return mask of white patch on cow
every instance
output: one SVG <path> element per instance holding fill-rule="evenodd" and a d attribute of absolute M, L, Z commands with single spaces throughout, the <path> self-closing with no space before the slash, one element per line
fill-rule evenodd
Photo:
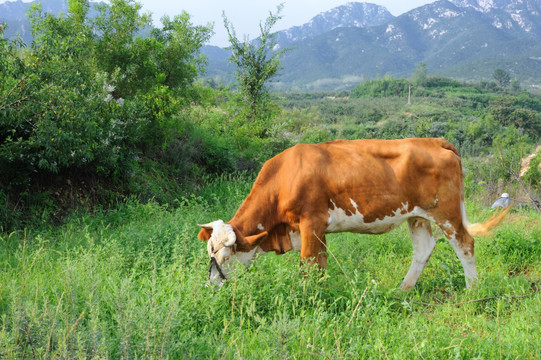
<path fill-rule="evenodd" d="M 412 211 L 408 211 L 408 203 L 402 203 L 402 207 L 392 211 L 391 215 L 387 215 L 383 218 L 369 223 L 365 222 L 363 214 L 359 212 L 357 204 L 351 199 L 350 200 L 355 209 L 355 213 L 348 215 L 345 210 L 340 208 L 339 209 L 331 199 L 334 209 L 328 209 L 329 217 L 327 221 L 328 225 L 326 233 L 345 232 L 368 233 L 375 234 L 379 234 L 388 232 L 399 226 L 402 222 L 411 217 L 420 217 L 434 222 L 434 219 L 428 215 L 424 209 L 415 206 Z"/>
<path fill-rule="evenodd" d="M 352 205 L 356 210 L 356 211 L 358 210 L 358 206 L 354 200 L 350 198 L 350 201 Z"/>
<path fill-rule="evenodd" d="M 454 229 L 451 223 L 448 220 L 443 224 L 440 226 L 450 230 L 454 230 Z"/>
<path fill-rule="evenodd" d="M 332 223 L 333 219 L 333 218 L 334 217 L 330 216 L 327 221 L 328 225 L 330 225 Z M 332 204 L 335 210 L 336 208 L 337 210 L 337 207 L 333 200 L 331 198 L 330 201 Z M 332 210 L 329 210 L 329 214 L 330 212 Z"/>
<path fill-rule="evenodd" d="M 461 201 L 460 208 L 461 206 L 461 210 L 462 222 L 465 227 L 467 227 L 471 225 L 471 224 L 468 220 L 466 213 L 465 205 L 463 201 Z"/>
<path fill-rule="evenodd" d="M 478 275 L 477 273 L 475 256 L 473 254 L 467 255 L 465 254 L 463 249 L 460 247 L 459 243 L 456 238 L 456 232 L 448 237 L 448 241 L 455 251 L 463 267 L 466 281 L 466 287 L 470 289 L 472 285 L 477 279 Z"/>
<path fill-rule="evenodd" d="M 297 251 L 301 251 L 301 246 L 302 242 L 301 241 L 301 237 L 300 232 L 296 231 L 290 231 L 289 234 L 290 239 L 293 250 Z"/>
<path fill-rule="evenodd" d="M 243 265 L 246 266 L 250 265 L 251 261 L 252 261 L 255 254 L 260 253 L 266 253 L 258 246 L 255 247 L 255 248 L 248 252 L 237 252 L 234 256 L 233 254 L 233 258 Z"/>
<path fill-rule="evenodd" d="M 220 219 L 213 222 L 211 240 L 217 244 L 226 242 L 231 239 L 236 237 L 233 228 L 230 224 L 225 223 L 224 221 Z"/>
<path fill-rule="evenodd" d="M 257 227 L 257 229 L 263 231 L 264 229 L 263 225 L 262 224 L 258 224 Z"/>

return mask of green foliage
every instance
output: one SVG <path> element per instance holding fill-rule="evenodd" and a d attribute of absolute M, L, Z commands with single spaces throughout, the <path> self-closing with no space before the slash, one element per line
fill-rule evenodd
<path fill-rule="evenodd" d="M 368 97 L 388 97 L 392 96 L 403 97 L 407 97 L 409 88 L 411 86 L 410 82 L 404 79 L 397 79 L 387 76 L 380 80 L 371 80 L 362 82 L 351 92 L 351 96 L 355 98 Z"/>
<path fill-rule="evenodd" d="M 525 92 L 512 93 L 483 84 L 469 84 L 442 77 L 427 77 L 423 86 L 412 87 L 412 104 L 408 105 L 404 99 L 396 98 L 396 94 L 405 97 L 410 83 L 406 80 L 387 77 L 379 80 L 362 81 L 351 93 L 353 100 L 332 102 L 324 112 L 333 112 L 326 117 L 334 124 L 340 137 L 353 138 L 375 137 L 380 138 L 398 138 L 414 136 L 421 137 L 444 137 L 456 145 L 464 156 L 484 154 L 497 137 L 525 137 L 524 142 L 535 143 L 539 137 L 540 129 L 539 123 L 540 113 L 539 98 Z M 349 113 L 338 110 L 337 106 L 350 108 Z M 383 96 L 386 100 L 380 102 L 376 100 Z M 357 101 L 359 106 L 353 106 Z"/>
<path fill-rule="evenodd" d="M 77 30 L 76 16 L 58 17 L 43 15 L 37 7 L 33 16 L 35 40 L 28 54 L 12 53 L 20 66 L 9 74 L 10 78 L 2 82 L 3 103 L 0 114 L 0 166 L 2 170 L 0 181 L 5 186 L 25 186 L 34 173 L 58 173 L 71 168 L 106 174 L 114 174 L 125 169 L 137 151 L 134 146 L 138 139 L 139 121 L 137 103 L 113 101 L 110 94 L 114 86 L 107 83 L 106 77 L 94 72 L 89 49 L 88 32 Z"/>
<path fill-rule="evenodd" d="M 501 87 L 505 87 L 509 86 L 511 79 L 511 78 L 508 72 L 503 69 L 499 68 L 498 68 L 494 70 L 493 77 Z"/>
<path fill-rule="evenodd" d="M 0 185 L 10 202 L 6 208 L 16 214 L 27 211 L 32 201 L 27 195 L 51 186 L 53 182 L 66 177 L 88 182 L 97 180 L 117 183 L 121 193 L 138 181 L 133 176 L 144 157 L 154 157 L 158 153 L 173 148 L 180 138 L 186 138 L 184 122 L 179 115 L 182 108 L 199 99 L 201 95 L 194 89 L 194 81 L 202 69 L 203 62 L 197 51 L 211 35 L 211 28 L 192 25 L 186 12 L 172 19 L 163 17 L 163 28 L 151 30 L 147 37 L 140 36 L 141 31 L 148 31 L 151 19 L 149 14 L 140 15 L 140 5 L 131 0 L 115 0 L 108 4 L 97 5 L 98 16 L 88 18 L 89 2 L 85 0 L 71 0 L 66 14 L 53 15 L 44 13 L 39 4 L 33 6 L 30 15 L 34 40 L 26 49 L 0 36 Z M 209 168 L 202 171 L 215 171 L 218 167 L 207 161 Z M 212 149 L 212 142 L 207 141 L 202 144 Z"/>
<path fill-rule="evenodd" d="M 249 118 L 265 117 L 265 107 L 269 103 L 270 95 L 267 84 L 270 80 L 277 76 L 277 73 L 280 68 L 280 57 L 288 49 L 274 50 L 276 43 L 275 37 L 276 33 L 271 33 L 272 28 L 281 18 L 280 13 L 283 8 L 283 4 L 279 4 L 275 13 L 270 12 L 264 24 L 260 24 L 260 35 L 254 42 L 247 39 L 243 42 L 239 41 L 234 28 L 223 12 L 224 25 L 228 33 L 232 54 L 229 60 L 236 66 L 236 77 L 238 84 L 242 101 L 244 102 L 249 111 Z"/>
<path fill-rule="evenodd" d="M 99 16 L 91 19 L 90 24 L 91 28 L 95 29 L 98 35 L 95 40 L 94 48 L 97 65 L 101 71 L 108 73 L 119 72 L 123 75 L 119 80 L 114 92 L 115 98 L 128 98 L 136 94 L 146 94 L 156 87 L 164 87 L 175 91 L 183 97 L 188 97 L 191 85 L 201 71 L 205 61 L 198 55 L 199 48 L 210 38 L 212 31 L 210 27 L 194 26 L 190 21 L 190 17 L 185 11 L 171 19 L 165 15 L 161 20 L 163 27 L 159 29 L 152 28 L 149 35 L 144 37 L 140 36 L 140 32 L 147 30 L 151 25 L 151 19 L 150 14 L 140 14 L 141 5 L 131 0 L 113 0 L 110 5 L 104 4 L 98 4 Z"/>
<path fill-rule="evenodd" d="M 538 189 L 541 193 L 541 151 L 539 151 L 531 158 L 528 169 L 524 175 L 524 180 L 531 186 Z"/>
<path fill-rule="evenodd" d="M 410 78 L 410 81 L 416 86 L 423 86 L 426 84 L 427 80 L 427 75 L 426 64 L 425 64 L 421 62 L 417 67 L 412 74 Z"/>
<path fill-rule="evenodd" d="M 230 159 L 235 165 L 232 169 L 243 170 L 258 170 L 263 162 L 285 149 L 294 143 L 287 137 L 287 122 L 283 120 L 280 110 L 275 104 L 274 108 L 268 107 L 268 111 L 274 111 L 269 113 L 268 117 L 254 119 L 248 123 L 245 117 L 239 115 L 239 110 L 235 102 L 231 102 L 218 107 L 202 107 L 192 106 L 183 114 L 199 126 L 199 133 L 205 137 L 213 140 L 208 142 L 211 147 L 213 143 L 220 150 L 216 151 L 216 158 Z M 227 166 L 223 169 L 227 171 L 232 167 Z"/>
<path fill-rule="evenodd" d="M 533 268 L 538 265 L 541 257 L 541 229 L 534 227 L 534 230 L 526 234 L 518 232 L 513 228 L 509 226 L 498 232 L 498 236 L 489 249 L 490 253 L 501 258 L 502 263 L 506 265 L 507 270 L 512 274 L 521 273 L 528 273 Z"/>

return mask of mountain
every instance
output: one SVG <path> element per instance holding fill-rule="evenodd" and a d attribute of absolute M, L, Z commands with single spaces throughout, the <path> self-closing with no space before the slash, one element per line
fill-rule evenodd
<path fill-rule="evenodd" d="M 303 25 L 293 27 L 283 31 L 278 32 L 276 39 L 280 47 L 286 47 L 295 42 L 306 40 L 327 32 L 337 28 L 350 27 L 362 28 L 384 24 L 395 18 L 385 7 L 368 3 L 351 2 L 319 14 Z"/>
<path fill-rule="evenodd" d="M 523 86 L 537 86 L 541 81 L 541 0 L 441 0 L 417 8 L 397 17 L 388 17 L 387 21 L 381 24 L 366 22 L 367 26 L 355 26 L 355 17 L 359 17 L 357 23 L 362 24 L 365 17 L 349 9 L 361 9 L 361 3 L 351 3 L 316 16 L 318 23 L 327 21 L 326 28 L 331 30 L 309 32 L 312 22 L 277 33 L 281 47 L 285 39 L 292 39 L 287 45 L 294 48 L 282 57 L 283 70 L 277 88 L 300 88 L 305 90 L 350 88 L 365 78 L 371 78 L 387 74 L 408 78 L 420 62 L 426 63 L 429 74 L 438 74 L 466 80 L 491 80 L 494 69 L 503 68 L 510 72 L 511 76 L 519 79 Z M 209 77 L 216 73 L 213 60 L 209 58 Z M 340 18 L 345 19 L 340 27 Z M 335 17 L 328 14 L 341 14 Z M 316 29 L 325 28 L 322 24 Z"/>
<path fill-rule="evenodd" d="M 30 2 L 24 2 L 20 0 L 10 1 L 0 4 L 0 24 L 5 23 L 7 26 L 4 35 L 7 38 L 13 39 L 19 36 L 26 44 L 30 44 L 32 40 L 31 26 L 30 21 L 27 16 L 31 6 L 36 3 L 41 3 L 41 9 L 43 13 L 53 14 L 56 15 L 60 13 L 66 14 L 68 10 L 67 0 L 37 0 Z M 94 6 L 103 3 L 90 1 L 89 4 L 89 11 L 88 15 L 91 17 L 96 16 L 98 13 Z"/>
<path fill-rule="evenodd" d="M 538 0 L 515 0 L 511 1 L 505 0 L 449 0 L 451 3 L 460 8 L 471 9 L 483 15 L 484 19 L 496 28 L 503 29 L 507 32 L 519 36 L 530 37 L 541 42 L 541 24 L 540 20 L 541 8 L 541 2 Z"/>
<path fill-rule="evenodd" d="M 348 28 L 364 28 L 384 24 L 392 20 L 394 17 L 385 7 L 369 3 L 350 2 L 346 4 L 321 13 L 314 17 L 307 23 L 300 26 L 295 26 L 285 30 L 276 33 L 277 48 L 296 48 L 302 46 L 303 43 L 335 29 Z M 230 64 L 228 60 L 230 52 L 215 46 L 204 46 L 202 52 L 209 60 L 206 77 L 211 78 L 218 82 L 227 82 L 233 80 L 234 67 Z M 295 53 L 301 54 L 304 52 L 295 50 Z"/>
<path fill-rule="evenodd" d="M 10 1 L 0 4 L 0 23 L 6 23 L 7 27 L 5 33 L 5 37 L 10 38 L 14 38 L 18 35 L 20 35 L 23 41 L 27 44 L 31 42 L 32 38 L 30 22 L 27 17 L 28 12 L 32 3 L 16 0 L 18 1 Z M 48 0 L 42 2 L 42 12 L 56 14 L 60 12 L 67 12 L 67 2 L 64 0 Z"/>

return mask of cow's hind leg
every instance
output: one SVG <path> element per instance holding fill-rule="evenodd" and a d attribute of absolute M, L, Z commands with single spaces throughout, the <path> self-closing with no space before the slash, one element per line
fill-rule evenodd
<path fill-rule="evenodd" d="M 431 229 L 429 221 L 421 218 L 410 218 L 408 221 L 409 229 L 413 246 L 413 257 L 411 266 L 401 286 L 401 290 L 407 290 L 411 288 L 415 285 L 419 278 L 429 259 L 436 244 Z"/>
<path fill-rule="evenodd" d="M 455 251 L 463 267 L 465 276 L 466 286 L 469 289 L 477 279 L 478 276 L 476 266 L 476 262 L 474 254 L 474 240 L 462 224 L 456 227 L 446 225 L 440 226 L 444 232 L 450 244 Z"/>

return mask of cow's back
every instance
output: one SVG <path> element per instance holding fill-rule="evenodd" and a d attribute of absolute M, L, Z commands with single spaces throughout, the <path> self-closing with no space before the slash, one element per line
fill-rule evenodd
<path fill-rule="evenodd" d="M 266 186 L 272 186 L 278 197 L 279 206 L 282 210 L 297 213 L 316 213 L 337 207 L 349 214 L 361 212 L 367 222 L 392 214 L 392 212 L 405 206 L 410 209 L 414 207 L 429 208 L 436 205 L 438 201 L 456 201 L 456 192 L 461 190 L 461 166 L 457 151 L 450 143 L 442 139 L 406 139 L 402 140 L 338 140 L 315 145 L 307 144 L 296 145 L 280 154 L 266 163 L 257 180 Z"/>

